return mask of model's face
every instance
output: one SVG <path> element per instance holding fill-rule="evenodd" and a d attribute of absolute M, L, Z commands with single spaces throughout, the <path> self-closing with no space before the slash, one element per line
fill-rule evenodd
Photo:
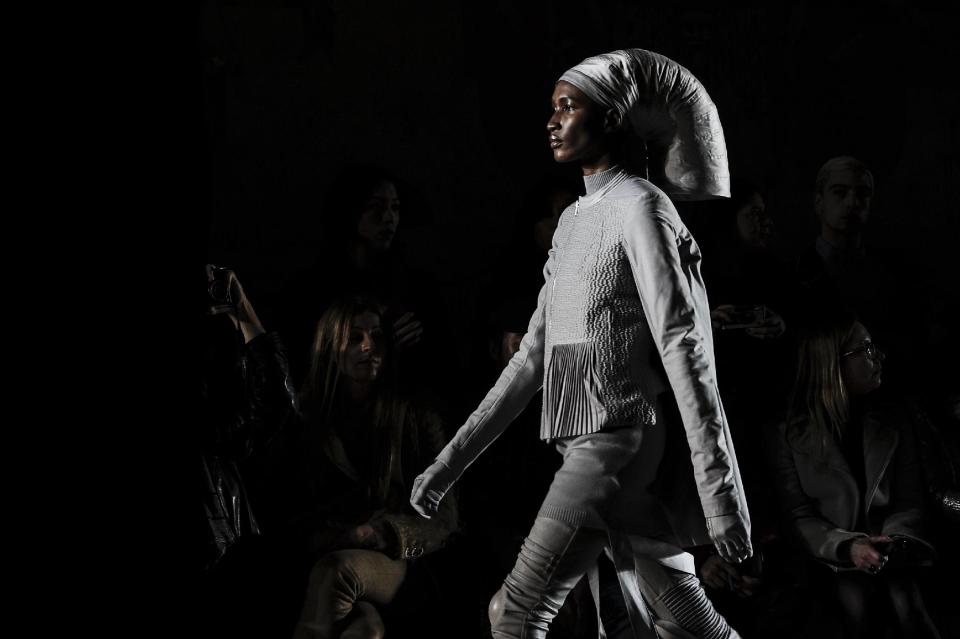
<path fill-rule="evenodd" d="M 600 157 L 607 152 L 607 136 L 604 129 L 605 110 L 572 84 L 560 80 L 555 86 L 551 101 L 553 112 L 547 124 L 549 144 L 556 162 L 590 161 Z"/>
<path fill-rule="evenodd" d="M 847 341 L 842 345 L 840 366 L 842 379 L 849 393 L 853 395 L 862 395 L 878 388 L 881 383 L 881 378 L 883 354 L 873 345 L 869 334 L 864 326 L 858 322 Z"/>
<path fill-rule="evenodd" d="M 384 251 L 390 248 L 399 223 L 400 203 L 395 185 L 389 182 L 383 182 L 375 188 L 366 201 L 358 223 L 357 232 L 361 240 L 376 250 Z"/>
<path fill-rule="evenodd" d="M 839 169 L 831 172 L 821 193 L 816 194 L 815 208 L 822 225 L 838 233 L 859 232 L 868 220 L 873 193 L 873 189 L 866 174 L 848 169 Z"/>
<path fill-rule="evenodd" d="M 739 236 L 744 243 L 755 248 L 767 248 L 772 240 L 774 229 L 772 220 L 767 214 L 763 198 L 758 194 L 754 194 L 750 201 L 743 207 L 737 211 L 736 217 Z"/>
<path fill-rule="evenodd" d="M 379 376 L 382 368 L 384 352 L 384 335 L 382 330 L 379 316 L 372 312 L 363 312 L 353 318 L 346 347 L 342 355 L 341 373 L 353 382 L 367 383 L 375 381 Z"/>

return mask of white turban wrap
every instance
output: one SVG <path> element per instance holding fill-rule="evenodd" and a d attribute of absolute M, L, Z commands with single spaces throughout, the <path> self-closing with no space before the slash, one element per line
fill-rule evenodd
<path fill-rule="evenodd" d="M 678 200 L 699 200 L 729 196 L 729 173 L 725 141 L 717 110 L 706 90 L 690 71 L 664 56 L 641 49 L 627 49 L 588 58 L 562 75 L 560 79 L 575 86 L 600 105 L 617 110 L 626 125 L 651 148 L 665 153 L 664 165 L 658 185 L 672 198 Z"/>

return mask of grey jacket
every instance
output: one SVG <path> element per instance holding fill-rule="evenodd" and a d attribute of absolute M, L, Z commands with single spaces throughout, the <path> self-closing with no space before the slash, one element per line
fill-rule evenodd
<path fill-rule="evenodd" d="M 732 443 L 717 387 L 709 309 L 699 267 L 701 253 L 668 197 L 652 183 L 615 168 L 585 179 L 588 194 L 563 212 L 544 271 L 545 283 L 519 350 L 488 394 L 437 458 L 459 475 L 501 433 L 541 387 L 545 388 L 541 437 L 545 439 L 569 437 L 619 426 L 645 427 L 654 424 L 656 396 L 671 388 L 679 406 L 704 515 L 713 516 L 738 512 L 747 519 L 747 511 Z"/>
<path fill-rule="evenodd" d="M 862 494 L 838 444 L 832 437 L 822 444 L 801 422 L 789 428 L 784 424 L 780 424 L 776 452 L 777 489 L 782 508 L 790 526 L 810 554 L 835 568 L 852 567 L 847 560 L 838 558 L 838 546 L 845 541 L 868 535 L 902 535 L 927 544 L 923 539 L 923 504 L 924 492 L 915 437 L 910 426 L 898 412 L 871 411 L 864 416 L 864 464 L 866 480 L 866 495 Z M 855 530 L 860 510 L 864 513 L 869 530 Z"/>

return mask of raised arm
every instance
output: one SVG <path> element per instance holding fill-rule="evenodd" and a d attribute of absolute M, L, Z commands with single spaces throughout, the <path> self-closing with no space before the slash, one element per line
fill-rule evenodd
<path fill-rule="evenodd" d="M 296 394 L 293 388 L 284 346 L 276 333 L 266 332 L 235 274 L 228 269 L 219 269 L 224 287 L 229 290 L 232 304 L 211 307 L 210 314 L 226 314 L 242 336 L 244 344 L 238 349 L 234 368 L 237 378 L 229 380 L 235 387 L 224 389 L 227 380 L 212 380 L 204 386 L 208 395 L 207 410 L 211 412 L 207 421 L 215 426 L 211 435 L 212 452 L 236 460 L 244 459 L 263 450 L 276 435 L 295 419 L 298 408 Z M 208 266 L 208 277 L 213 281 L 213 267 Z"/>

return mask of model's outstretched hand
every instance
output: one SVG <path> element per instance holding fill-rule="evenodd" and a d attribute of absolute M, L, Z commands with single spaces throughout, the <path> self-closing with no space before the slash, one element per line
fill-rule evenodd
<path fill-rule="evenodd" d="M 425 518 L 430 518 L 437 513 L 441 501 L 446 493 L 457 479 L 452 470 L 445 464 L 438 460 L 433 463 L 421 474 L 414 481 L 410 502 L 414 509 Z"/>
<path fill-rule="evenodd" d="M 753 551 L 750 536 L 749 525 L 740 512 L 712 517 L 707 517 L 706 522 L 709 536 L 714 543 L 719 555 L 728 562 L 734 563 L 742 561 L 752 556 Z"/>

